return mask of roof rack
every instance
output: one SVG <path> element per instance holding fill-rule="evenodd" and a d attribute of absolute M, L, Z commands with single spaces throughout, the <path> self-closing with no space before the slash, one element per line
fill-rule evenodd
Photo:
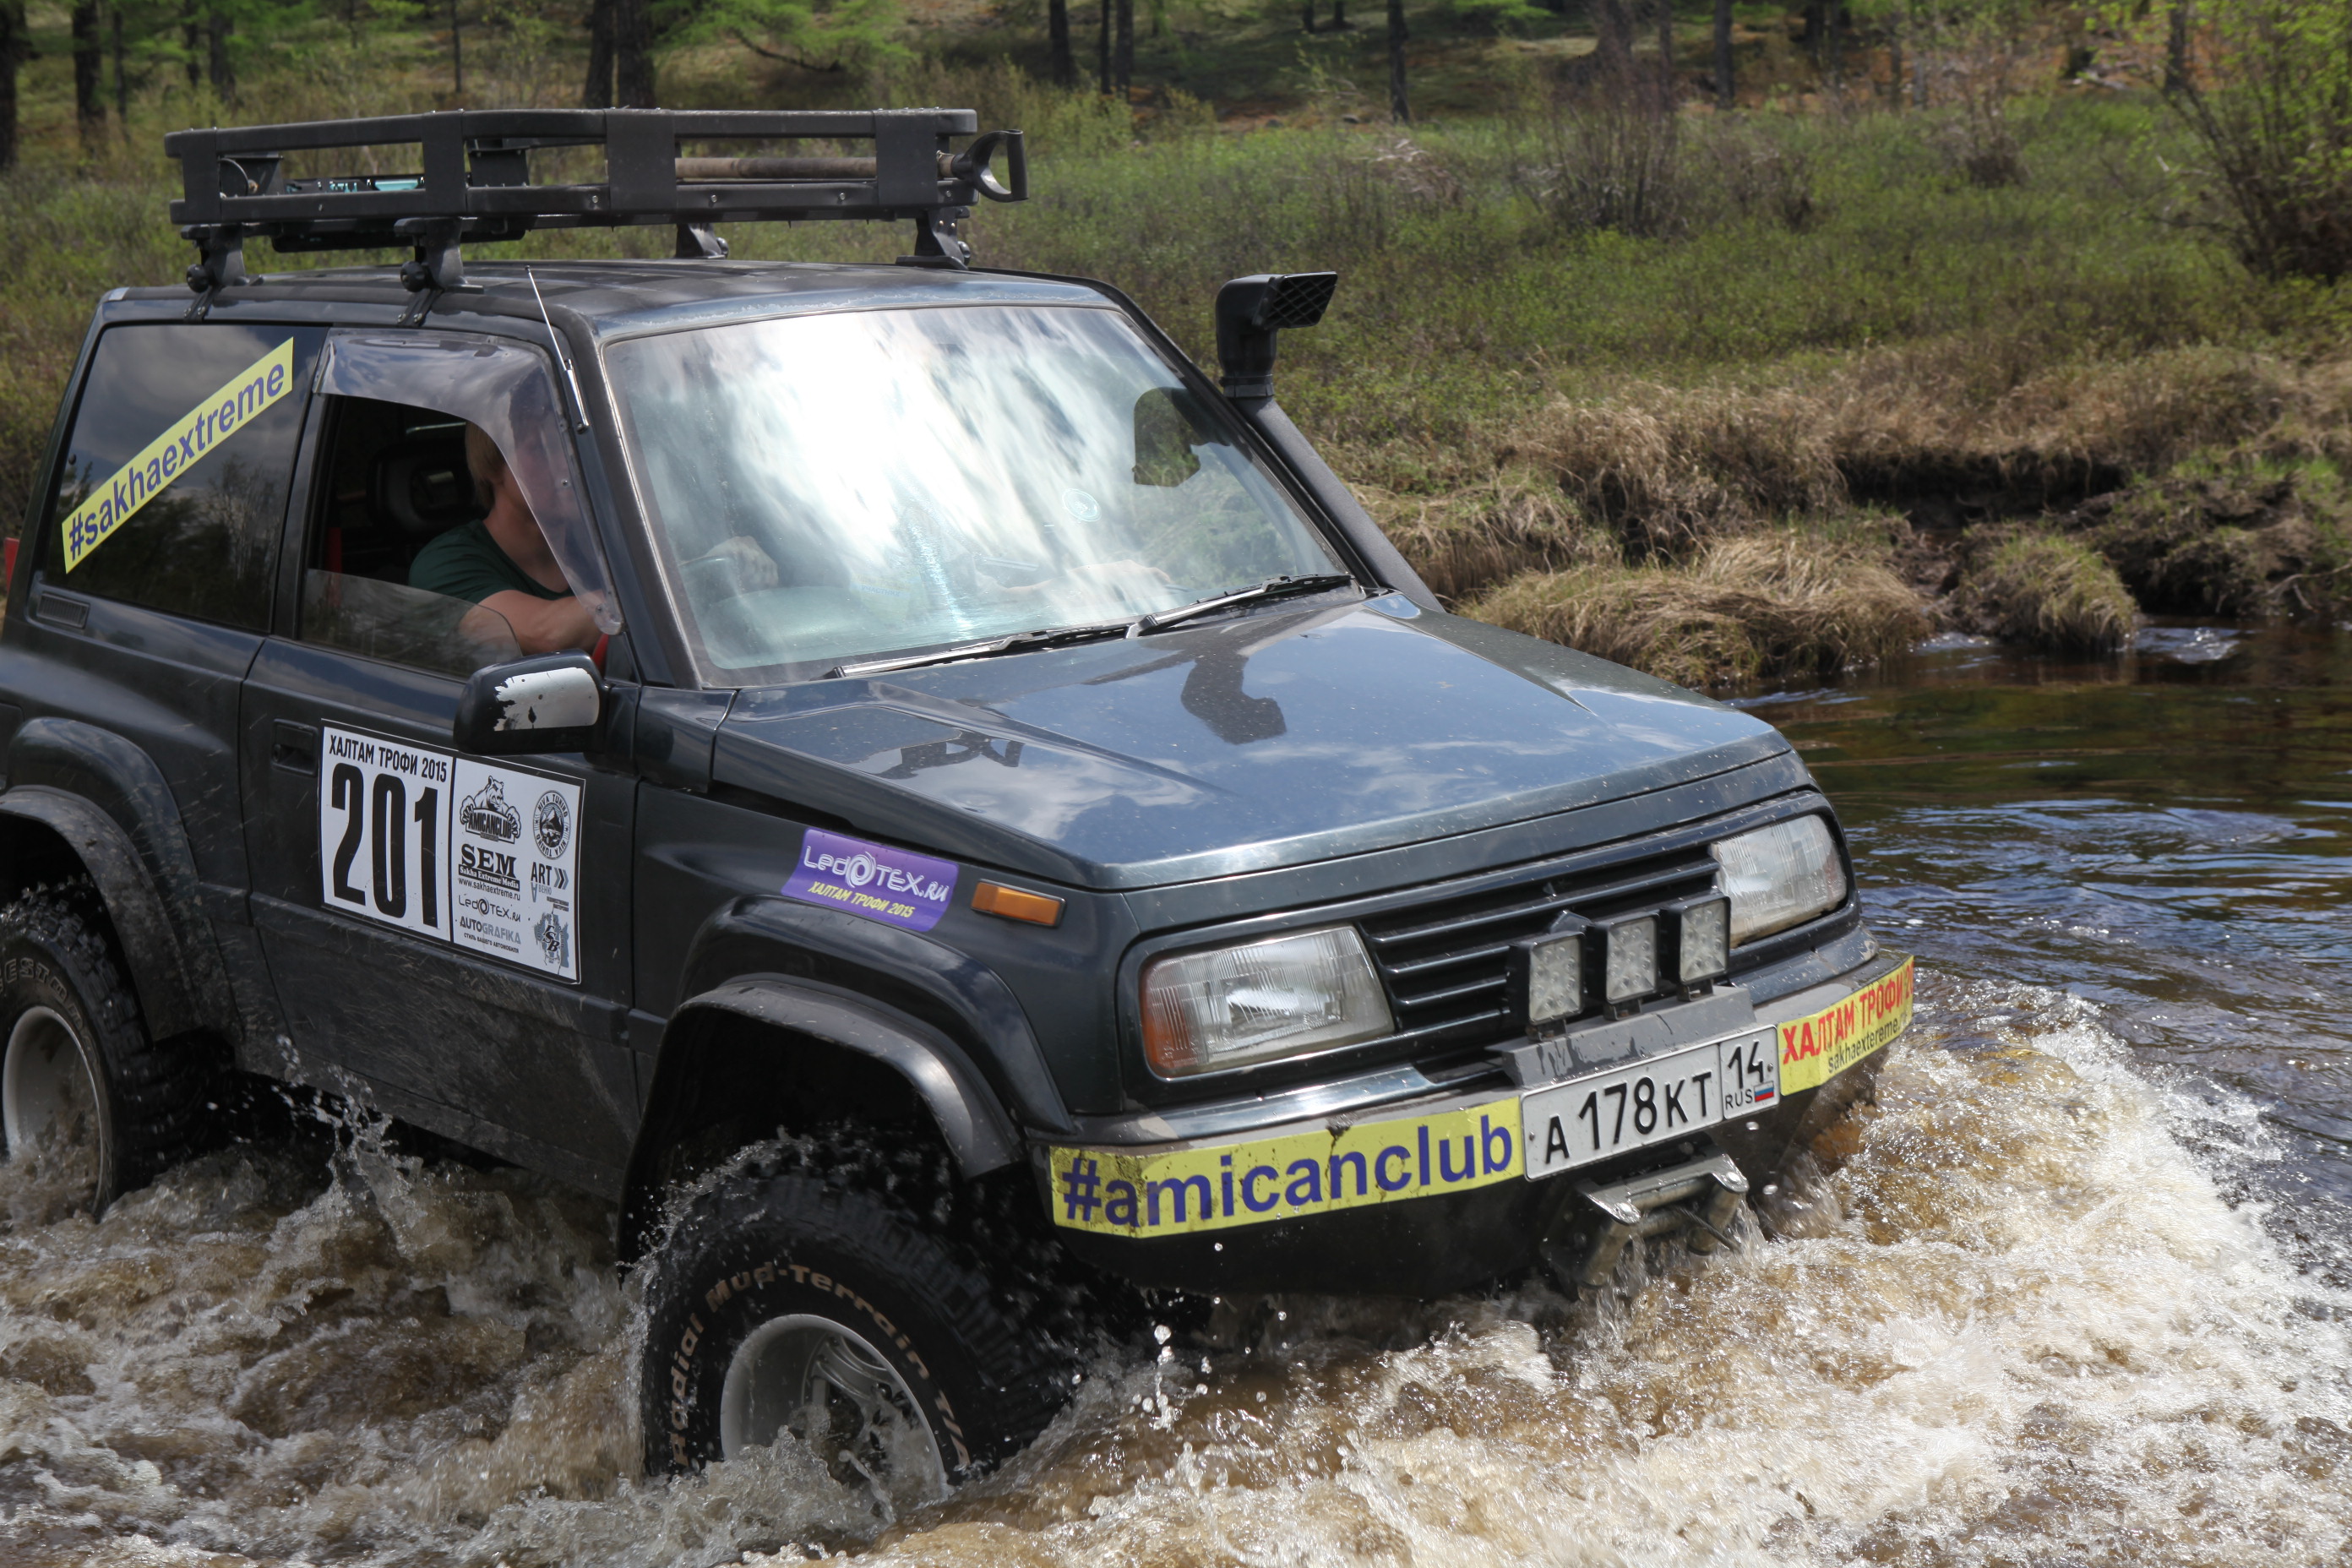
<path fill-rule="evenodd" d="M 278 252 L 413 247 L 400 275 L 411 291 L 464 289 L 461 244 L 516 239 L 534 229 L 675 224 L 679 257 L 723 258 L 727 245 L 711 231 L 719 221 L 913 220 L 917 242 L 905 264 L 961 269 L 971 248 L 955 232 L 978 197 L 1012 202 L 1026 197 L 1025 157 L 1021 131 L 979 132 L 975 111 L 936 108 L 871 111 L 466 110 L 172 132 L 164 149 L 182 163 L 184 195 L 172 204 L 171 217 L 201 252 L 187 279 L 200 295 L 243 282 L 242 242 L 266 236 Z M 420 165 L 414 174 L 287 178 L 282 162 L 289 152 L 417 143 Z M 680 141 L 870 141 L 869 156 L 678 157 Z M 531 184 L 529 154 L 537 149 L 602 146 L 606 177 L 595 184 Z M 1001 151 L 1007 178 L 1000 183 L 990 165 Z M 974 137 L 959 153 L 950 140 Z"/>

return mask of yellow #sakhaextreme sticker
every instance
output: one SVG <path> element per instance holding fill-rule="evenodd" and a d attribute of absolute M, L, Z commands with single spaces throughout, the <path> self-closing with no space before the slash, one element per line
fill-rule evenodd
<path fill-rule="evenodd" d="M 1819 1013 L 1778 1025 L 1780 1051 L 1780 1089 L 1783 1096 L 1816 1087 L 1891 1042 L 1909 1025 L 1913 1009 L 1914 961 L 1907 956 L 1895 971 Z"/>
<path fill-rule="evenodd" d="M 1097 1149 L 1052 1149 L 1055 1221 L 1063 1226 L 1133 1238 L 1170 1236 L 1279 1221 L 1480 1187 L 1522 1175 L 1519 1102 L 1514 1097 L 1444 1113 L 1153 1155 L 1129 1155 Z"/>
<path fill-rule="evenodd" d="M 93 491 L 62 523 L 66 571 L 70 572 L 133 515 L 207 452 L 284 396 L 291 387 L 294 342 L 290 337 L 238 374 L 165 430 Z"/>

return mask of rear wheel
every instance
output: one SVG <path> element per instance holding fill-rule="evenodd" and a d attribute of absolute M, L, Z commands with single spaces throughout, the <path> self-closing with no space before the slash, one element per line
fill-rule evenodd
<path fill-rule="evenodd" d="M 788 1166 L 746 1169 L 698 1197 L 648 1261 L 648 1335 L 642 1365 L 641 1403 L 649 1472 L 683 1472 L 791 1437 L 808 1447 L 843 1484 L 865 1491 L 886 1515 L 919 1505 L 1027 1443 L 1050 1419 L 1068 1388 L 1076 1347 L 1055 1323 L 1066 1313 L 1031 1283 L 1011 1247 L 981 1247 L 881 1190 Z"/>
<path fill-rule="evenodd" d="M 89 881 L 27 891 L 0 914 L 0 1152 L 78 1207 L 96 1212 L 193 1151 L 218 1088 L 209 1052 L 199 1041 L 162 1047 L 147 1037 L 135 997 L 112 953 L 100 900 Z"/>

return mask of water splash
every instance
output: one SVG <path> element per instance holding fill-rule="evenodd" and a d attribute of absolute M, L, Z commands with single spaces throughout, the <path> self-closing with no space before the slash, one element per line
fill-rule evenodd
<path fill-rule="evenodd" d="M 2268 1134 L 2242 1101 L 2144 1075 L 2089 1006 L 2044 990 L 1927 979 L 1919 1029 L 1889 1058 L 1880 1098 L 1824 1140 L 1820 1186 L 1777 1236 L 1702 1259 L 1658 1243 L 1598 1300 L 1572 1302 L 1544 1289 L 1413 1307 L 1334 1300 L 1274 1302 L 1229 1349 L 1153 1342 L 1097 1363 L 1047 1436 L 1004 1472 L 887 1529 L 791 1443 L 675 1486 L 638 1478 L 627 1388 L 633 1301 L 612 1270 L 610 1209 L 530 1175 L 401 1157 L 368 1125 L 342 1128 L 331 1156 L 301 1142 L 210 1155 L 91 1220 L 16 1208 L 0 1176 L 0 1556 L 25 1564 L 348 1561 L 389 1565 L 713 1563 L 852 1548 L 914 1563 L 2291 1563 L 2328 1561 L 2352 1534 L 2352 1300 L 2266 1237 L 2263 1191 Z"/>

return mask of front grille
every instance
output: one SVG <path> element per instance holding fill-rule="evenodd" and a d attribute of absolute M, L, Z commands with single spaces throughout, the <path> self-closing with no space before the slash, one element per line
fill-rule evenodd
<path fill-rule="evenodd" d="M 1563 910 L 1591 919 L 1604 918 L 1706 891 L 1713 886 L 1716 866 L 1703 845 L 1597 868 L 1528 877 L 1362 921 L 1403 1038 L 1434 1050 L 1491 1045 L 1518 1032 L 1507 1008 L 1507 956 L 1510 942 L 1546 932 Z"/>

